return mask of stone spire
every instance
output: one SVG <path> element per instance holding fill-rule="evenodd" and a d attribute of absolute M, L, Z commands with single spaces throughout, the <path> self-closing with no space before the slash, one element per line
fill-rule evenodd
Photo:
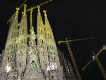
<path fill-rule="evenodd" d="M 63 77 L 63 69 L 61 65 L 60 66 L 59 56 L 58 58 L 58 53 L 56 45 L 53 34 L 52 30 L 47 17 L 46 10 L 42 11 L 44 12 L 45 22 L 44 21 L 45 24 L 44 25 L 46 34 L 45 32 L 46 37 L 45 35 L 47 48 L 48 55 L 48 59 L 49 63 L 48 68 L 48 74 L 49 72 L 48 76 L 49 74 L 49 79 L 52 80 L 64 80 Z"/>
<path fill-rule="evenodd" d="M 24 80 L 44 80 L 43 73 L 42 75 L 41 70 L 39 62 L 38 50 L 37 49 L 36 40 L 35 42 L 36 36 L 34 30 L 32 20 L 33 22 L 33 16 L 32 18 L 33 11 L 34 10 L 30 9 L 30 29 L 29 40 L 29 44 L 27 54 L 27 63 L 26 70 L 24 74 Z"/>
<path fill-rule="evenodd" d="M 33 21 L 32 15 L 33 10 L 31 8 L 30 11 L 30 34 L 28 34 L 27 21 L 27 13 L 26 15 L 27 9 L 26 11 L 27 5 L 24 5 L 24 10 L 22 13 L 22 15 L 20 23 L 18 25 L 18 14 L 19 8 L 16 8 L 16 12 L 14 16 L 13 15 L 13 20 L 11 20 L 11 23 L 9 32 L 6 44 L 3 55 L 2 65 L 1 70 L 2 70 L 0 74 L 0 80 L 65 80 L 65 78 L 63 78 L 63 68 L 60 64 L 59 57 L 58 58 L 58 53 L 56 45 L 51 27 L 48 20 L 47 15 L 45 10 L 44 9 L 44 14 L 45 20 L 43 24 L 43 22 L 40 10 L 40 6 L 37 6 L 38 11 L 37 16 L 37 34 L 35 34 L 32 20 Z"/>
<path fill-rule="evenodd" d="M 23 79 L 23 75 L 25 71 L 26 66 L 27 64 L 26 63 L 27 53 L 28 43 L 27 45 L 28 36 L 27 25 L 27 21 L 26 8 L 28 6 L 24 5 L 24 11 L 22 12 L 22 16 L 19 28 L 19 33 L 17 39 L 17 47 L 16 56 L 16 60 L 17 64 L 16 62 L 16 68 L 18 80 L 22 80 Z"/>
<path fill-rule="evenodd" d="M 39 54 L 40 63 L 42 72 L 44 75 L 45 77 L 45 72 L 47 71 L 48 57 L 48 53 L 47 52 L 45 40 L 46 40 L 45 37 L 45 33 L 43 21 L 41 15 L 40 10 L 40 6 L 36 7 L 38 8 L 37 21 L 37 43 Z"/>
<path fill-rule="evenodd" d="M 5 48 L 2 54 L 3 59 L 2 57 L 2 63 L 0 76 L 0 80 L 8 80 L 5 78 L 8 78 L 12 80 L 14 75 L 11 74 L 14 74 L 15 61 L 13 60 L 15 60 L 16 46 L 16 39 L 18 32 L 17 33 L 18 29 L 18 14 L 19 8 L 16 8 L 16 12 L 12 17 L 10 26 L 8 35 L 6 43 Z"/>
<path fill-rule="evenodd" d="M 45 39 L 45 35 L 44 26 L 42 18 L 40 11 L 40 6 L 37 6 L 38 10 L 37 17 L 37 44 L 39 48 L 43 48 L 42 44 L 43 46 L 43 40 Z"/>
<path fill-rule="evenodd" d="M 24 11 L 22 12 L 22 18 L 21 18 L 20 26 L 19 26 L 19 38 L 18 38 L 19 39 L 19 42 L 21 42 L 26 44 L 27 43 L 27 34 L 28 34 L 28 31 L 27 31 L 27 15 L 26 15 L 26 7 L 28 6 L 26 4 L 24 5 Z M 22 40 L 20 41 L 20 40 Z"/>

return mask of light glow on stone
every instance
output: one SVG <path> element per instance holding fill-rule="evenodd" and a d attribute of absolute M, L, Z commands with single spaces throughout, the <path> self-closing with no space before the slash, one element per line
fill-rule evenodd
<path fill-rule="evenodd" d="M 47 71 L 54 70 L 58 69 L 57 68 L 57 64 L 52 62 L 51 61 L 50 65 L 47 66 Z"/>
<path fill-rule="evenodd" d="M 11 65 L 10 67 L 8 63 L 5 68 L 6 72 L 9 73 L 7 72 L 11 71 Z"/>

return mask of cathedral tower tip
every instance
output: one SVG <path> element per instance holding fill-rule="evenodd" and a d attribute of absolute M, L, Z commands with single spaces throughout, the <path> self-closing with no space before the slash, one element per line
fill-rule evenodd
<path fill-rule="evenodd" d="M 16 10 L 16 14 L 18 14 L 20 9 L 17 7 Z"/>
<path fill-rule="evenodd" d="M 44 14 L 44 16 L 47 16 L 47 11 L 45 10 L 43 10 Z"/>
<path fill-rule="evenodd" d="M 40 6 L 37 6 L 38 12 L 39 14 L 40 10 Z"/>
<path fill-rule="evenodd" d="M 26 9 L 27 5 L 25 3 L 24 5 L 24 15 L 26 13 Z"/>

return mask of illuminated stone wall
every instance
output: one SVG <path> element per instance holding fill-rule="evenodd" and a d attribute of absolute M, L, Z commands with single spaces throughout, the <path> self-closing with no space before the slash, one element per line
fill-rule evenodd
<path fill-rule="evenodd" d="M 19 8 L 16 8 L 16 12 L 13 16 L 12 21 L 11 19 L 10 29 L 9 31 L 7 40 L 4 51 L 3 52 L 3 56 L 2 63 L 1 67 L 0 80 L 66 80 L 63 70 L 63 65 L 60 64 L 60 61 L 58 52 L 54 37 L 51 27 L 51 26 L 47 17 L 46 11 L 44 9 L 44 21 L 43 23 L 42 17 L 40 11 L 40 6 L 36 7 L 38 8 L 37 21 L 37 33 L 35 33 L 32 21 L 32 10 L 31 8 L 30 17 L 30 33 L 28 33 L 27 13 L 26 8 L 28 6 L 24 5 L 24 10 L 22 13 L 22 17 L 20 22 L 18 22 L 18 12 Z M 74 78 L 71 80 L 75 80 Z"/>

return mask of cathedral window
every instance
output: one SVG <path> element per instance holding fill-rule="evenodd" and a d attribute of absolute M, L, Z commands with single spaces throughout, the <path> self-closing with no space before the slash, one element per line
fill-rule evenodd
<path fill-rule="evenodd" d="M 54 58 L 54 62 L 56 60 L 55 56 Z"/>
<path fill-rule="evenodd" d="M 49 48 L 49 46 L 47 46 L 47 51 Z"/>
<path fill-rule="evenodd" d="M 35 40 L 36 46 L 37 44 L 37 37 Z"/>
<path fill-rule="evenodd" d="M 19 63 L 20 68 L 21 67 L 21 63 Z"/>
<path fill-rule="evenodd" d="M 36 61 L 32 61 L 31 64 L 32 64 Z"/>
<path fill-rule="evenodd" d="M 37 66 L 35 62 L 36 61 L 32 61 L 31 63 L 31 67 L 34 68 L 38 67 Z"/>
<path fill-rule="evenodd" d="M 42 39 L 42 43 L 43 45 L 43 41 Z"/>
<path fill-rule="evenodd" d="M 52 79 L 54 79 L 54 76 L 52 74 Z"/>

